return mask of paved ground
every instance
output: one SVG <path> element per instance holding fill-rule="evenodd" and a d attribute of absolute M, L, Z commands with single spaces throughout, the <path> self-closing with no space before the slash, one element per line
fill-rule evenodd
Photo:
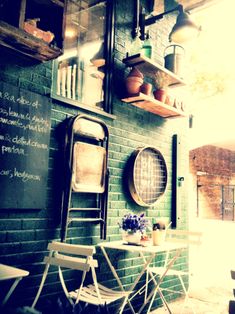
<path fill-rule="evenodd" d="M 235 249 L 231 246 L 235 237 L 235 223 L 231 222 L 211 220 L 198 220 L 200 219 L 192 221 L 194 222 L 190 228 L 192 230 L 203 231 L 203 243 L 199 249 L 191 250 L 190 259 L 191 271 L 194 275 L 191 282 L 191 290 L 190 294 L 192 298 L 190 300 L 196 314 L 228 314 L 228 307 L 229 301 L 234 299 L 232 292 L 235 287 L 235 281 L 231 279 L 230 270 L 235 268 Z M 189 314 L 193 313 L 192 309 L 187 306 L 182 313 L 182 309 L 183 301 L 178 301 L 171 304 L 171 307 L 173 314 L 177 314 L 181 313 L 185 314 Z M 155 310 L 152 314 L 169 314 L 163 308 Z"/>
<path fill-rule="evenodd" d="M 170 307 L 173 313 L 174 314 L 178 314 L 182 313 L 187 314 L 192 314 L 195 312 L 197 314 L 228 314 L 228 306 L 229 300 L 233 298 L 232 293 L 226 289 L 222 289 L 221 287 L 215 288 L 217 287 L 212 287 L 208 288 L 203 288 L 195 291 L 191 293 L 193 298 L 190 298 L 183 311 L 183 299 L 172 303 L 171 302 Z M 163 309 L 165 308 L 160 308 L 150 313 L 154 314 L 162 314 L 169 313 Z M 193 313 L 192 307 L 194 311 Z"/>

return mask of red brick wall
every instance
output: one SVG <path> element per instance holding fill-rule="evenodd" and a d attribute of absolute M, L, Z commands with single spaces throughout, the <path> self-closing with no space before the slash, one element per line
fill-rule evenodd
<path fill-rule="evenodd" d="M 221 219 L 221 191 L 222 185 L 230 185 L 235 184 L 235 152 L 210 145 L 207 145 L 190 151 L 190 171 L 193 176 L 194 180 L 193 181 L 195 185 L 199 185 L 197 190 L 194 186 L 194 196 L 198 199 L 199 216 L 203 218 L 208 218 Z M 195 195 L 196 191 L 198 191 L 197 195 Z"/>

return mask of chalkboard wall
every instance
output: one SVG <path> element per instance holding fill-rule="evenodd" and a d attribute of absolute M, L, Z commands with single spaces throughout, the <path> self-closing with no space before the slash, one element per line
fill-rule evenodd
<path fill-rule="evenodd" d="M 47 97 L 36 94 L 13 86 L 6 83 L 0 82 L 0 208 L 39 209 L 45 208 L 47 185 L 49 149 L 50 129 L 50 114 L 51 110 L 50 101 Z"/>

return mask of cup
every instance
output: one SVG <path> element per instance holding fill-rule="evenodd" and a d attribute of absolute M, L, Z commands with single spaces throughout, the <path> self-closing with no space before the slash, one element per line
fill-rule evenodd
<path fill-rule="evenodd" d="M 163 230 L 155 229 L 157 230 L 153 230 L 152 233 L 152 237 L 153 245 L 156 246 L 160 245 L 165 241 L 166 231 L 167 230 Z"/>

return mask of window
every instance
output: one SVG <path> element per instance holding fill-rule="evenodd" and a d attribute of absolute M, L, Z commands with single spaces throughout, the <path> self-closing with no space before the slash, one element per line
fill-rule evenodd
<path fill-rule="evenodd" d="M 110 91 L 111 81 L 110 69 L 112 68 L 113 27 L 113 16 L 112 1 L 82 0 L 68 0 L 65 23 L 64 54 L 54 61 L 53 74 L 52 97 L 90 111 L 111 113 L 111 95 Z"/>

